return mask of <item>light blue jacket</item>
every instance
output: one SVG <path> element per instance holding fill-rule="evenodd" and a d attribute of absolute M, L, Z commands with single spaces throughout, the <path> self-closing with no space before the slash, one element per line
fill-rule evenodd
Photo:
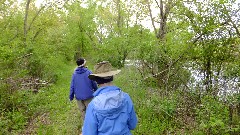
<path fill-rule="evenodd" d="M 82 131 L 83 135 L 131 135 L 130 129 L 131 130 L 132 130 L 136 127 L 137 123 L 137 118 L 132 101 L 130 97 L 127 93 L 121 91 L 121 89 L 115 86 L 105 86 L 107 87 L 102 87 L 100 88 L 93 94 L 94 98 L 89 104 L 86 112 L 85 119 Z"/>

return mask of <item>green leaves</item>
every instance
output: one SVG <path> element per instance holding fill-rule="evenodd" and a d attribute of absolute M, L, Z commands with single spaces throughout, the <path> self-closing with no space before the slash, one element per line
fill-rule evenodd
<path fill-rule="evenodd" d="M 200 108 L 198 107 L 196 108 L 197 118 L 196 116 L 198 123 L 199 121 L 200 130 L 205 133 L 216 134 L 225 134 L 228 128 L 228 119 L 229 113 L 227 107 L 222 103 L 210 96 L 207 95 L 202 98 L 202 103 Z"/>

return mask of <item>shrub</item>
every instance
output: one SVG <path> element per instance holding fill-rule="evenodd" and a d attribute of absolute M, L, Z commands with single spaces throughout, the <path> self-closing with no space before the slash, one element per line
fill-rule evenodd
<path fill-rule="evenodd" d="M 196 119 L 199 125 L 199 130 L 206 134 L 211 134 L 216 135 L 228 133 L 226 132 L 229 127 L 228 126 L 229 114 L 227 106 L 226 106 L 216 98 L 215 98 L 211 96 L 207 95 L 202 98 L 202 103 L 200 107 L 198 108 L 196 108 L 196 112 L 197 116 Z"/>

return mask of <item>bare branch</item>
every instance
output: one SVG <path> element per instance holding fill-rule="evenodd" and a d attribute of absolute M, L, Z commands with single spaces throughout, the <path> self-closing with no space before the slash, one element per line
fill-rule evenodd
<path fill-rule="evenodd" d="M 169 70 L 170 70 L 170 68 L 176 64 L 179 60 L 183 58 L 183 57 L 188 51 L 191 47 L 190 45 L 187 50 L 186 48 L 186 51 L 185 51 L 174 61 L 165 69 L 157 73 L 152 75 L 152 76 L 145 77 L 143 80 L 145 80 L 151 77 L 155 77 Z M 195 44 L 198 40 L 199 39 L 204 35 L 202 34 L 199 35 L 199 36 L 193 39 L 192 40 L 192 44 Z"/>
<path fill-rule="evenodd" d="M 159 2 L 158 4 L 157 0 L 155 0 L 156 3 L 160 10 Z"/>
<path fill-rule="evenodd" d="M 25 11 L 24 25 L 24 42 L 26 42 L 27 30 L 27 23 L 28 17 L 29 7 L 31 0 L 27 0 Z"/>
<path fill-rule="evenodd" d="M 235 23 L 231 20 L 231 22 L 233 26 L 233 27 L 236 31 L 238 37 L 240 38 L 240 33 L 238 29 L 238 28 Z"/>
<path fill-rule="evenodd" d="M 239 31 L 237 26 L 233 21 L 230 15 L 229 16 L 229 12 L 227 12 L 226 15 L 228 16 L 228 20 L 225 22 L 231 22 L 232 25 L 236 32 L 238 37 L 240 38 L 240 31 Z M 223 5 L 225 10 L 228 11 L 225 5 Z M 240 10 L 240 9 L 238 9 L 235 14 Z"/>
<path fill-rule="evenodd" d="M 149 13 L 151 20 L 152 25 L 154 29 L 155 34 L 157 37 L 157 31 L 155 26 L 154 21 L 152 14 L 151 8 L 150 5 L 149 0 L 146 0 L 148 5 Z"/>
<path fill-rule="evenodd" d="M 33 23 L 36 19 L 40 13 L 45 7 L 46 6 L 42 6 L 38 11 L 37 13 L 32 20 L 29 26 L 27 31 L 29 31 L 30 30 Z"/>
<path fill-rule="evenodd" d="M 170 11 L 173 6 L 172 0 L 169 0 L 167 4 L 166 3 L 164 10 L 165 8 L 164 19 L 166 19 Z"/>
<path fill-rule="evenodd" d="M 34 41 L 36 38 L 40 33 L 43 29 L 44 28 L 40 29 L 35 33 L 35 34 L 33 38 Z"/>
<path fill-rule="evenodd" d="M 14 40 L 14 39 L 18 37 L 19 32 L 18 27 L 16 33 L 11 39 L 10 38 L 8 42 L 10 42 Z"/>

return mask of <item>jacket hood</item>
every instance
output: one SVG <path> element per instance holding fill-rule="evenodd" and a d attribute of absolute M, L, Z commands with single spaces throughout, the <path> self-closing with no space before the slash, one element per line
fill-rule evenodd
<path fill-rule="evenodd" d="M 125 101 L 124 94 L 118 87 L 114 86 L 106 86 L 108 87 L 99 88 L 94 94 L 94 96 L 97 96 L 93 99 L 93 103 L 95 110 L 103 115 L 110 115 L 120 113 L 120 112 L 122 109 Z M 112 116 L 113 117 L 117 115 Z"/>
<path fill-rule="evenodd" d="M 86 72 L 87 70 L 87 68 L 81 67 L 77 67 L 75 70 L 76 75 L 77 74 L 81 74 Z"/>

